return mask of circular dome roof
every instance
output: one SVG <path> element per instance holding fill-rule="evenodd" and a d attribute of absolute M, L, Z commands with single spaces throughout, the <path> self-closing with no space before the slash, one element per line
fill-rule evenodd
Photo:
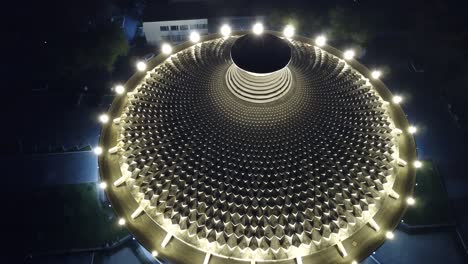
<path fill-rule="evenodd" d="M 259 105 L 238 96 L 229 87 L 228 78 L 233 61 L 231 55 L 239 41 L 253 36 L 237 34 L 227 39 L 213 35 L 206 38 L 198 45 L 179 45 L 170 57 L 159 56 L 150 63 L 148 73 L 134 76 L 125 86 L 131 91 L 127 97 L 117 98 L 109 110 L 114 122 L 104 126 L 100 144 L 110 151 L 100 157 L 100 172 L 103 180 L 115 183 L 107 193 L 117 212 L 128 219 L 127 228 L 150 250 L 157 250 L 161 256 L 177 263 L 227 263 L 249 263 L 253 260 L 273 260 L 293 264 L 296 258 L 304 258 L 304 263 L 345 263 L 364 258 L 383 242 L 385 230 L 393 229 L 398 223 L 406 207 L 400 196 L 411 195 L 415 171 L 403 162 L 415 159 L 415 147 L 411 135 L 394 132 L 408 124 L 399 106 L 388 104 L 391 94 L 380 81 L 368 81 L 369 71 L 356 62 L 348 63 L 340 59 L 341 53 L 331 48 L 314 47 L 309 39 L 297 37 L 289 43 L 290 61 L 287 67 L 290 85 L 282 97 Z M 249 85 L 257 89 L 265 80 L 248 79 Z"/>

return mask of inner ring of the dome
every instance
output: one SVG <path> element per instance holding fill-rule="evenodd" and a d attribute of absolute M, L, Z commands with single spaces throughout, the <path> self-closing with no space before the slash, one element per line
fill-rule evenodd
<path fill-rule="evenodd" d="M 265 33 L 261 35 L 247 34 L 237 39 L 231 49 L 231 57 L 233 61 L 239 68 L 252 73 L 264 74 L 274 72 L 286 67 L 291 59 L 291 49 L 287 41 L 268 33 Z"/>

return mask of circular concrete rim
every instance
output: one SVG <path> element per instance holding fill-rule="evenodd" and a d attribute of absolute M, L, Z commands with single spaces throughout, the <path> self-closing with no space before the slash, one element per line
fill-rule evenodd
<path fill-rule="evenodd" d="M 332 246 L 312 254 L 301 256 L 303 263 L 350 263 L 354 260 L 359 261 L 367 257 L 385 242 L 385 232 L 394 230 L 398 225 L 407 208 L 406 197 L 410 197 L 413 193 L 416 177 L 415 169 L 411 164 L 417 158 L 415 141 L 412 135 L 406 132 L 409 123 L 401 107 L 396 104 L 392 104 L 392 94 L 382 81 L 371 78 L 371 71 L 357 61 L 353 59 L 345 62 L 369 80 L 382 99 L 390 103 L 387 107 L 389 115 L 396 127 L 405 131 L 396 139 L 399 149 L 400 158 L 408 162 L 406 166 L 398 168 L 393 188 L 400 196 L 399 200 L 388 197 L 384 200 L 380 209 L 373 218 L 381 228 L 377 232 L 367 224 L 359 230 L 342 242 L 348 254 L 346 258 L 342 256 L 336 246 Z M 168 233 L 145 213 L 132 220 L 131 215 L 139 206 L 135 199 L 125 187 L 114 187 L 113 182 L 121 177 L 120 166 L 118 162 L 118 156 L 106 152 L 117 144 L 117 126 L 113 124 L 112 119 L 120 116 L 127 102 L 127 96 L 116 96 L 107 112 L 112 121 L 103 125 L 100 136 L 99 144 L 105 151 L 98 158 L 100 179 L 108 183 L 106 194 L 117 215 L 126 219 L 126 227 L 134 236 L 149 252 L 158 251 L 158 258 L 175 263 L 204 263 L 205 257 L 209 258 L 209 264 L 233 263 L 244 264 L 251 263 L 251 260 L 231 258 L 202 250 L 181 240 L 173 236 L 165 248 L 160 245 Z M 126 90 L 131 93 L 144 78 L 147 72 L 136 72 L 125 84 Z M 148 70 L 152 69 L 166 60 L 170 55 L 161 54 L 148 61 Z M 328 45 L 319 48 L 339 58 L 344 60 L 343 52 Z M 256 263 L 297 263 L 295 258 L 277 260 L 255 260 Z M 172 54 L 176 53 L 197 44 L 188 41 L 174 47 Z M 316 47 L 312 39 L 296 35 L 291 40 L 299 41 Z M 202 36 L 200 42 L 229 37 L 224 37 L 220 34 L 213 34 Z M 239 36 L 250 33 L 248 31 L 235 31 L 230 36 Z M 265 31 L 281 38 L 283 33 L 274 31 Z M 357 242 L 357 247 L 353 246 Z"/>

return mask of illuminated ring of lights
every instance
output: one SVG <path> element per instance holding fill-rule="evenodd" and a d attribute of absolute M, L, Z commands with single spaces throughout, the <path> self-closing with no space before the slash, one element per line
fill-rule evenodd
<path fill-rule="evenodd" d="M 132 220 L 132 214 L 138 211 L 139 205 L 135 199 L 138 195 L 134 196 L 128 186 L 116 186 L 112 184 L 122 178 L 119 161 L 120 156 L 111 154 L 106 151 L 115 148 L 120 138 L 120 126 L 111 120 L 121 116 L 129 102 L 130 95 L 117 97 L 112 104 L 108 112 L 111 121 L 103 124 L 99 145 L 105 150 L 98 158 L 100 175 L 103 182 L 109 183 L 106 190 L 109 199 L 118 215 L 127 220 L 125 225 L 140 242 L 151 252 L 156 252 L 158 257 L 178 263 L 249 263 L 253 260 L 280 263 L 296 263 L 300 261 L 304 263 L 350 263 L 354 260 L 364 259 L 383 243 L 389 230 L 393 230 L 397 226 L 407 207 L 406 198 L 411 197 L 415 180 L 415 168 L 409 164 L 416 159 L 415 143 L 411 134 L 405 132 L 409 125 L 404 113 L 398 104 L 386 103 L 387 113 L 393 122 L 396 128 L 404 132 L 394 138 L 399 150 L 400 166 L 395 166 L 397 171 L 392 189 L 397 197 L 384 197 L 379 209 L 371 219 L 373 223 L 363 224 L 359 229 L 339 243 L 328 246 L 318 251 L 308 253 L 293 254 L 283 257 L 266 257 L 258 258 L 252 257 L 245 259 L 235 254 L 231 256 L 198 247 L 186 242 L 183 238 L 168 232 L 142 209 L 141 214 Z M 392 96 L 390 92 L 382 82 L 371 78 L 371 72 L 355 60 L 345 63 L 368 79 L 376 93 L 386 102 L 391 102 Z M 125 89 L 131 94 L 147 76 L 147 72 L 136 72 L 125 85 Z M 148 62 L 148 71 L 165 62 L 170 55 L 160 54 Z M 325 44 L 320 50 L 343 60 L 343 53 Z M 173 55 L 195 45 L 189 41 L 173 48 Z M 207 36 L 202 36 L 198 45 L 211 40 L 222 39 L 220 33 Z M 294 35 L 291 40 L 314 46 L 314 41 L 310 39 Z M 233 37 L 246 34 L 246 32 L 232 32 Z M 281 32 L 268 32 L 281 37 Z"/>

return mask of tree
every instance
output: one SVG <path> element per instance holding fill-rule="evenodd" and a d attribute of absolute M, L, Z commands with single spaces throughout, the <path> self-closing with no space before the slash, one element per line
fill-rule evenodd
<path fill-rule="evenodd" d="M 353 43 L 357 45 L 362 45 L 367 43 L 373 36 L 373 31 L 372 24 L 367 22 L 368 18 L 359 15 L 356 11 L 351 8 L 339 7 L 326 8 L 324 9 L 308 7 L 309 8 L 292 8 L 284 7 L 280 9 L 274 9 L 269 12 L 267 16 L 268 23 L 272 26 L 291 24 L 296 27 L 297 31 L 307 35 L 312 34 L 326 33 L 332 39 L 340 41 Z M 279 27 L 275 29 L 281 30 Z"/>
<path fill-rule="evenodd" d="M 25 29 L 27 25 L 34 25 L 36 29 L 20 34 L 24 48 L 27 52 L 21 53 L 19 61 L 27 61 L 39 66 L 31 74 L 31 86 L 47 86 L 51 89 L 58 88 L 62 89 L 64 83 L 68 83 L 67 87 L 73 86 L 78 87 L 98 75 L 103 79 L 113 70 L 116 60 L 127 53 L 129 49 L 127 41 L 119 25 L 111 23 L 112 11 L 108 0 L 86 0 L 82 1 L 59 2 L 48 5 L 37 5 L 36 12 L 31 12 L 31 18 L 22 22 Z M 59 9 L 60 12 L 52 12 Z"/>
<path fill-rule="evenodd" d="M 119 56 L 122 56 L 127 54 L 129 47 L 121 29 L 116 25 L 112 24 L 107 26 L 93 29 L 80 35 L 80 39 L 85 40 L 79 45 L 75 46 L 71 53 L 71 64 L 75 69 L 84 70 L 104 70 L 108 72 L 112 72 L 114 64 Z"/>
<path fill-rule="evenodd" d="M 330 37 L 334 39 L 338 39 L 347 42 L 359 45 L 363 45 L 367 43 L 372 36 L 371 34 L 372 24 L 366 21 L 366 16 L 362 16 L 353 12 L 351 9 L 346 9 L 342 7 L 335 7 L 337 8 L 330 9 L 328 15 L 328 20 L 330 27 Z"/>

